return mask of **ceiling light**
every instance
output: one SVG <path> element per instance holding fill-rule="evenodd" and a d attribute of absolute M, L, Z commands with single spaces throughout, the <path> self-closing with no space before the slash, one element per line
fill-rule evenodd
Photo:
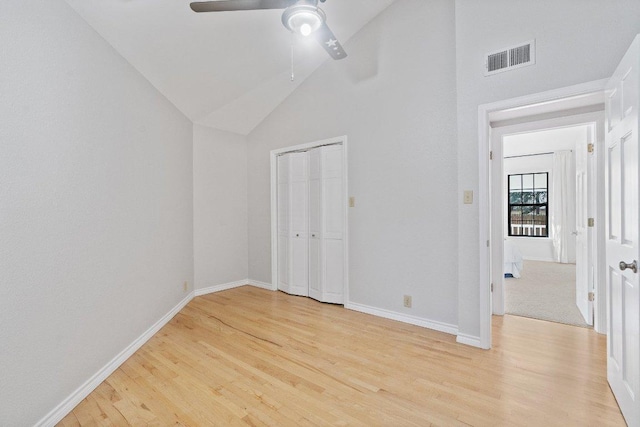
<path fill-rule="evenodd" d="M 285 10 L 282 16 L 282 21 L 285 27 L 291 31 L 306 37 L 320 28 L 324 24 L 326 17 L 324 13 L 321 9 L 314 6 L 302 4 L 304 5 L 293 5 Z"/>

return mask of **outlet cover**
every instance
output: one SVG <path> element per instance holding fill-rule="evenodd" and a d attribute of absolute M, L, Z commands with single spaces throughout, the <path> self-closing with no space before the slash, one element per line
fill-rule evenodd
<path fill-rule="evenodd" d="M 412 297 L 408 295 L 404 295 L 404 307 L 411 308 L 412 306 Z"/>

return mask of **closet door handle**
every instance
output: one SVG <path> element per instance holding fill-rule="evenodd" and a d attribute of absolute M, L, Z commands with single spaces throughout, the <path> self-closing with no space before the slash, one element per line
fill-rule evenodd
<path fill-rule="evenodd" d="M 628 264 L 623 261 L 620 261 L 619 266 L 620 270 L 625 271 L 623 270 L 629 269 L 633 271 L 635 273 L 637 273 L 638 270 L 637 261 L 634 260 L 632 263 Z"/>
<path fill-rule="evenodd" d="M 299 234 L 296 234 L 296 237 L 299 237 Z"/>

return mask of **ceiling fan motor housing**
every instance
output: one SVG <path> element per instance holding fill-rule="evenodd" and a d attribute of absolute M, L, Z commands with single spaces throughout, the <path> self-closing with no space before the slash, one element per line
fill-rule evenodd
<path fill-rule="evenodd" d="M 317 1 L 308 2 L 304 1 L 301 1 L 285 9 L 282 18 L 283 25 L 289 30 L 306 36 L 318 30 L 324 23 L 326 19 L 326 15 L 321 9 L 317 7 Z M 308 26 L 306 29 L 303 27 Z"/>

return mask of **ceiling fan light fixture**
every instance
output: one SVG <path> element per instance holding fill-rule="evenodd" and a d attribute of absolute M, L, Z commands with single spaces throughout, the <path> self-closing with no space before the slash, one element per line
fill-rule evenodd
<path fill-rule="evenodd" d="M 320 28 L 325 23 L 326 16 L 320 8 L 309 5 L 294 5 L 285 10 L 282 16 L 282 21 L 285 27 L 291 31 L 306 37 Z"/>

